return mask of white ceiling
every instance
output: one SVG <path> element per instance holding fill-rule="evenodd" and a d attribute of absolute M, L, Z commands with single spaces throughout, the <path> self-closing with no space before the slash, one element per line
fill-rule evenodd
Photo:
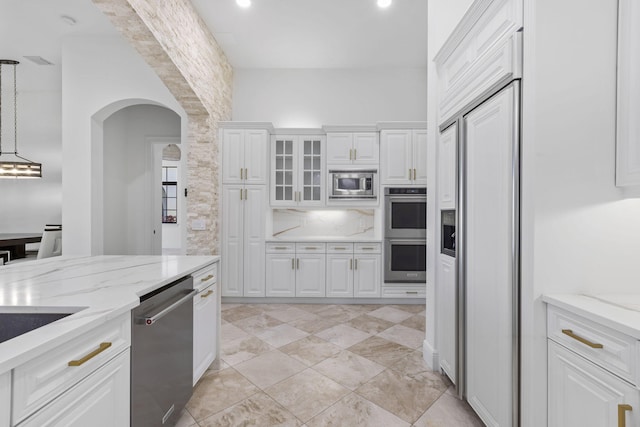
<path fill-rule="evenodd" d="M 387 9 L 379 9 L 373 0 L 255 0 L 249 9 L 240 9 L 234 0 L 191 0 L 226 53 L 232 65 L 237 68 L 337 68 L 426 67 L 427 55 L 427 0 L 397 0 Z M 26 85 L 31 90 L 60 90 L 61 43 L 64 36 L 101 35 L 117 35 L 107 18 L 88 0 L 0 0 L 0 59 L 15 59 L 22 62 L 18 67 L 18 86 Z M 36 65 L 23 58 L 28 55 L 41 56 L 55 64 L 51 66 Z M 77 19 L 76 25 L 70 26 L 59 19 L 63 14 Z M 7 86 L 6 74 L 2 85 Z"/>

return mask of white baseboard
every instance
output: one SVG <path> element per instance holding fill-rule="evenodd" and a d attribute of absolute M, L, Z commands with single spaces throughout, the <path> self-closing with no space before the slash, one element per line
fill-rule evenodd
<path fill-rule="evenodd" d="M 423 342 L 423 357 L 429 368 L 435 371 L 440 371 L 439 359 L 439 355 L 437 351 L 433 348 L 429 342 L 425 339 Z"/>

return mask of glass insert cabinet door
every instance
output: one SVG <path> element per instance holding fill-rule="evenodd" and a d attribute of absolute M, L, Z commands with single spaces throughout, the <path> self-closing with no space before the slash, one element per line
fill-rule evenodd
<path fill-rule="evenodd" d="M 278 206 L 298 206 L 302 205 L 319 206 L 324 203 L 324 190 L 325 186 L 323 169 L 324 151 L 324 137 L 315 135 L 305 135 L 283 136 L 276 135 L 272 139 L 271 151 L 272 176 L 271 191 L 271 204 Z"/>
<path fill-rule="evenodd" d="M 322 183 L 321 168 L 322 152 L 320 139 L 305 138 L 301 141 L 303 150 L 302 155 L 302 172 L 303 176 L 302 183 L 302 201 L 315 201 L 319 202 L 322 200 L 321 187 Z"/>
<path fill-rule="evenodd" d="M 294 148 L 294 138 L 289 139 L 276 139 L 274 149 L 275 165 L 274 169 L 275 177 L 273 184 L 274 188 L 274 199 L 277 201 L 294 201 L 294 167 L 295 163 Z"/>

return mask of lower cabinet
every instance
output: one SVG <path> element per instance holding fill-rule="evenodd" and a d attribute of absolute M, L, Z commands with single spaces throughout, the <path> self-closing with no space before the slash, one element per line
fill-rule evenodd
<path fill-rule="evenodd" d="M 640 390 L 613 374 L 551 340 L 548 340 L 548 409 L 549 427 L 628 427 L 640 425 Z"/>
<path fill-rule="evenodd" d="M 10 418 L 11 410 L 10 412 L 11 402 L 11 375 L 10 371 L 0 375 L 0 426 L 10 426 Z"/>
<path fill-rule="evenodd" d="M 84 427 L 88 426 L 99 427 L 128 426 L 130 421 L 130 350 L 127 349 L 51 402 L 19 425 L 19 427 Z"/>
<path fill-rule="evenodd" d="M 296 286 L 295 297 L 325 297 L 325 284 L 326 256 L 324 253 L 320 254 L 296 253 Z"/>
<path fill-rule="evenodd" d="M 325 297 L 325 276 L 326 266 L 325 243 L 306 243 L 302 244 L 286 243 L 284 244 L 268 244 L 266 258 L 266 297 Z"/>
<path fill-rule="evenodd" d="M 193 302 L 193 384 L 194 386 L 217 356 L 217 343 L 216 328 L 218 313 L 218 293 L 216 284 L 212 284 L 195 295 Z"/>
<path fill-rule="evenodd" d="M 439 285 L 439 290 L 437 298 L 438 310 L 438 317 L 437 322 L 439 330 L 439 345 L 438 343 L 440 367 L 449 377 L 453 384 L 456 384 L 457 339 L 456 326 L 456 266 L 456 259 L 444 254 L 438 254 L 437 278 Z"/>

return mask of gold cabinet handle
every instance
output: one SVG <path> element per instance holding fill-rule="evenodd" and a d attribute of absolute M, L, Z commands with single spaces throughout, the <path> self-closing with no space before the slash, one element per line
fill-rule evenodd
<path fill-rule="evenodd" d="M 352 150 L 354 151 L 354 159 L 352 160 L 357 160 L 357 149 Z"/>
<path fill-rule="evenodd" d="M 619 404 L 618 407 L 618 427 L 626 427 L 626 411 L 632 411 L 632 406 L 627 404 Z"/>
<path fill-rule="evenodd" d="M 413 170 L 413 179 L 415 180 L 417 179 L 417 175 L 415 167 Z"/>
<path fill-rule="evenodd" d="M 244 192 L 245 194 L 244 199 L 247 200 L 248 200 L 248 189 L 245 189 Z"/>
<path fill-rule="evenodd" d="M 409 180 L 412 180 L 412 169 L 410 168 L 408 169 L 409 173 Z"/>
<path fill-rule="evenodd" d="M 406 294 L 412 294 L 417 295 L 418 293 L 418 291 L 406 291 Z"/>
<path fill-rule="evenodd" d="M 242 181 L 243 177 L 243 168 L 240 168 L 240 178 Z"/>
<path fill-rule="evenodd" d="M 296 259 L 292 258 L 292 270 L 295 270 L 295 260 Z"/>
<path fill-rule="evenodd" d="M 344 247 L 335 247 L 334 250 L 345 250 L 348 248 Z"/>
<path fill-rule="evenodd" d="M 353 270 L 353 259 L 350 259 L 350 270 Z"/>
<path fill-rule="evenodd" d="M 357 270 L 358 260 L 359 259 L 355 259 L 354 264 L 354 269 Z"/>
<path fill-rule="evenodd" d="M 296 269 L 297 269 L 301 268 L 299 266 L 300 262 L 299 264 L 299 258 L 297 258 L 296 261 Z"/>
<path fill-rule="evenodd" d="M 201 278 L 201 282 L 204 282 L 213 278 L 215 276 L 211 274 L 209 274 L 209 275 L 203 278 Z"/>
<path fill-rule="evenodd" d="M 241 189 L 239 190 L 240 196 L 240 200 L 243 200 L 243 190 Z"/>
<path fill-rule="evenodd" d="M 362 247 L 361 250 L 373 250 L 376 248 L 372 247 Z"/>
<path fill-rule="evenodd" d="M 86 355 L 80 359 L 74 360 L 68 362 L 68 366 L 80 366 L 89 360 L 93 358 L 113 345 L 111 342 L 102 342 L 97 349 Z"/>
<path fill-rule="evenodd" d="M 304 248 L 306 249 L 304 250 L 316 250 L 319 248 L 315 247 L 308 246 Z"/>
<path fill-rule="evenodd" d="M 205 293 L 202 296 L 201 294 L 201 298 L 206 298 L 212 294 L 213 292 L 213 290 L 209 290 L 209 291 Z"/>
<path fill-rule="evenodd" d="M 573 331 L 569 329 L 562 329 L 562 333 L 592 348 L 594 348 L 598 349 L 603 348 L 603 344 L 594 343 L 588 340 L 573 333 Z"/>
<path fill-rule="evenodd" d="M 244 179 L 247 180 L 248 178 L 248 168 L 245 168 L 244 171 Z"/>
<path fill-rule="evenodd" d="M 350 160 L 353 160 L 352 149 L 350 149 L 349 151 L 350 155 L 349 153 Z"/>
<path fill-rule="evenodd" d="M 274 249 L 279 250 L 286 250 L 287 248 L 288 247 L 281 246 L 278 246 L 274 247 Z"/>

